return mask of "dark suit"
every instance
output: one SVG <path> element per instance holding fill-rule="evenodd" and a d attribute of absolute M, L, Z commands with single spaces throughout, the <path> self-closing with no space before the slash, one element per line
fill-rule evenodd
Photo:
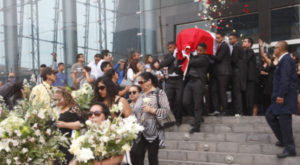
<path fill-rule="evenodd" d="M 160 64 L 161 68 L 166 67 L 168 67 L 168 74 L 176 73 L 178 75 L 174 77 L 170 77 L 170 75 L 167 80 L 166 78 L 166 92 L 170 105 L 170 107 L 176 118 L 177 122 L 181 122 L 182 118 L 182 105 L 183 85 L 183 81 L 182 72 L 180 68 L 177 66 L 179 66 L 181 62 L 179 61 L 174 57 L 173 58 L 173 54 L 169 54 L 165 55 L 163 60 Z"/>
<path fill-rule="evenodd" d="M 247 75 L 247 66 L 245 53 L 242 47 L 239 43 L 237 43 L 233 45 L 232 56 L 232 68 L 233 72 L 232 81 L 232 96 L 234 113 L 243 114 L 243 100 L 245 100 L 245 95 L 242 95 L 245 93 L 241 93 L 246 91 Z"/>
<path fill-rule="evenodd" d="M 194 127 L 199 128 L 200 126 L 201 117 L 203 110 L 203 98 L 205 90 L 205 86 L 207 79 L 207 73 L 209 65 L 209 57 L 206 55 L 197 55 L 195 56 L 191 56 L 188 68 L 187 76 L 185 85 L 184 89 L 183 104 L 184 108 L 188 110 L 193 108 L 195 119 L 194 123 Z"/>
<path fill-rule="evenodd" d="M 285 54 L 280 60 L 277 66 L 274 74 L 273 85 L 272 99 L 272 103 L 269 107 L 266 114 L 266 118 L 275 135 L 280 142 L 285 146 L 285 150 L 291 153 L 295 153 L 295 146 L 293 137 L 292 124 L 292 119 L 291 114 L 297 114 L 297 89 L 298 79 L 296 69 L 296 64 L 289 54 Z M 276 104 L 276 98 L 278 97 L 284 98 L 284 104 Z"/>
<path fill-rule="evenodd" d="M 212 107 L 214 111 L 220 111 L 220 102 L 223 109 L 223 112 L 228 112 L 228 105 L 226 92 L 228 84 L 230 77 L 232 74 L 230 51 L 229 47 L 227 43 L 223 41 L 220 45 L 216 53 L 216 55 L 211 57 L 215 62 L 214 61 L 213 69 L 213 73 L 211 76 L 212 80 L 211 81 L 211 93 Z"/>
<path fill-rule="evenodd" d="M 245 114 L 247 115 L 251 115 L 253 111 L 254 100 L 255 94 L 255 88 L 257 73 L 256 57 L 254 53 L 253 49 L 249 48 L 245 50 L 246 61 L 247 65 L 247 80 L 246 97 L 246 105 Z"/>

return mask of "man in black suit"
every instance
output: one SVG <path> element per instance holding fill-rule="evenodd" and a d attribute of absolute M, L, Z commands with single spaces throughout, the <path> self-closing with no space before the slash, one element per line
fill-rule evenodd
<path fill-rule="evenodd" d="M 174 42 L 169 42 L 168 44 L 168 48 L 169 54 L 165 55 L 163 60 L 160 64 L 161 68 L 168 67 L 168 70 L 166 82 L 166 92 L 170 105 L 170 107 L 175 116 L 177 124 L 178 125 L 180 125 L 182 121 L 182 111 L 181 113 L 182 105 L 183 84 L 183 74 L 180 67 L 180 61 L 177 60 L 176 54 L 175 49 L 176 51 L 176 43 Z"/>
<path fill-rule="evenodd" d="M 253 111 L 254 102 L 255 92 L 256 75 L 257 69 L 256 61 L 256 57 L 252 48 L 253 42 L 254 42 L 252 38 L 248 37 L 246 37 L 243 41 L 243 45 L 242 45 L 244 49 L 247 63 L 247 79 L 246 98 L 246 109 L 244 109 L 245 115 L 252 115 Z"/>
<path fill-rule="evenodd" d="M 183 105 L 185 109 L 191 109 L 193 108 L 195 118 L 194 122 L 193 127 L 190 131 L 190 133 L 199 132 L 200 128 L 201 118 L 203 110 L 203 98 L 205 90 L 205 86 L 207 79 L 207 73 L 209 65 L 209 59 L 208 55 L 205 55 L 207 47 L 205 43 L 202 43 L 198 45 L 197 50 L 197 55 L 195 55 L 191 54 L 190 57 L 188 69 L 186 76 L 183 99 Z"/>
<path fill-rule="evenodd" d="M 222 109 L 224 113 L 228 113 L 228 105 L 226 92 L 228 84 L 230 77 L 232 74 L 230 51 L 228 44 L 224 41 L 225 37 L 224 33 L 220 32 L 216 33 L 216 41 L 218 44 L 218 48 L 215 56 L 210 57 L 215 61 L 213 67 L 213 73 L 211 76 L 212 80 L 211 81 L 211 94 L 212 108 L 214 112 L 209 115 L 219 115 L 221 109 L 220 104 L 221 102 Z"/>
<path fill-rule="evenodd" d="M 274 50 L 274 54 L 279 58 L 278 64 L 275 70 L 274 75 L 273 84 L 272 99 L 272 103 L 269 107 L 266 113 L 266 119 L 271 128 L 275 135 L 278 140 L 275 146 L 284 147 L 283 153 L 277 154 L 277 158 L 283 158 L 296 155 L 294 137 L 293 139 L 292 120 L 292 114 L 297 114 L 297 94 L 298 78 L 296 68 L 296 64 L 288 52 L 288 46 L 287 42 L 283 41 L 279 41 L 275 46 Z"/>
<path fill-rule="evenodd" d="M 245 97 L 246 86 L 247 80 L 247 66 L 245 52 L 242 47 L 240 43 L 238 42 L 239 38 L 237 34 L 232 32 L 229 36 L 229 43 L 233 46 L 232 55 L 232 70 L 233 74 L 232 79 L 232 94 L 233 108 L 233 112 L 237 115 L 243 115 L 243 101 L 246 100 Z"/>

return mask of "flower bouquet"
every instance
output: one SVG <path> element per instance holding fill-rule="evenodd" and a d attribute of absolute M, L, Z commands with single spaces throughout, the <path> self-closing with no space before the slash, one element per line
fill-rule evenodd
<path fill-rule="evenodd" d="M 78 104 L 82 110 L 89 110 L 89 109 L 94 98 L 94 93 L 93 89 L 91 85 L 87 83 L 84 83 L 82 87 L 78 90 L 74 91 L 71 92 L 72 96 L 74 99 Z"/>
<path fill-rule="evenodd" d="M 72 141 L 70 148 L 70 152 L 76 156 L 77 163 L 84 165 L 91 163 L 94 161 L 100 161 L 111 158 L 111 157 L 121 155 L 125 152 L 130 150 L 134 140 L 137 138 L 139 132 L 144 129 L 139 123 L 138 125 L 137 119 L 133 116 L 127 117 L 129 118 L 124 118 L 118 117 L 113 120 L 108 119 L 104 121 L 99 125 L 92 122 L 88 120 L 86 123 L 89 129 L 85 134 Z"/>
<path fill-rule="evenodd" d="M 52 110 L 46 109 L 41 109 L 42 105 L 34 105 L 29 103 L 31 101 L 25 100 L 15 107 L 14 111 L 10 112 L 7 118 L 0 123 L 0 164 L 10 164 L 15 165 L 22 164 L 35 165 L 46 164 L 55 159 L 60 160 L 64 160 L 64 155 L 59 149 L 59 145 L 67 146 L 68 142 L 67 138 L 60 133 L 57 128 L 52 126 L 51 121 L 55 119 L 55 115 Z"/>

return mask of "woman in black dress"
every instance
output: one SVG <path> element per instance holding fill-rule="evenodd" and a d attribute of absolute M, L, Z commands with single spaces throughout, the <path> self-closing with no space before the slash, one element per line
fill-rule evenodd
<path fill-rule="evenodd" d="M 62 134 L 66 134 L 66 137 L 70 138 L 76 134 L 76 130 L 79 130 L 81 127 L 81 122 L 83 121 L 82 117 L 82 113 L 79 106 L 77 104 L 72 97 L 69 91 L 67 90 L 63 87 L 59 87 L 59 89 L 55 92 L 54 97 L 55 102 L 56 100 L 56 106 L 60 109 L 58 121 L 56 122 L 56 126 L 58 127 Z M 55 161 L 55 165 L 67 165 L 73 159 L 73 155 L 67 150 L 70 148 L 66 148 L 61 146 L 60 149 L 65 155 L 66 162 L 64 163 L 57 161 Z"/>
<path fill-rule="evenodd" d="M 275 70 L 278 63 L 278 59 L 274 54 L 271 59 L 267 53 L 266 53 L 264 49 L 265 49 L 263 45 L 264 45 L 263 41 L 260 39 L 259 41 L 260 53 L 262 61 L 264 61 L 264 64 L 261 71 L 261 75 L 263 78 L 263 85 L 264 85 L 262 93 L 262 98 L 263 112 L 263 116 L 271 103 L 271 99 L 273 84 L 273 75 Z"/>

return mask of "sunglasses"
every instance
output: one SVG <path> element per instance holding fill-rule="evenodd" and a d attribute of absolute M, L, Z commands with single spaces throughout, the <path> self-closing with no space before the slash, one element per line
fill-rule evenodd
<path fill-rule="evenodd" d="M 96 112 L 88 112 L 88 116 L 89 118 L 93 116 L 93 115 L 97 117 L 98 117 L 104 112 L 98 111 L 94 111 Z"/>
<path fill-rule="evenodd" d="M 130 96 L 132 93 L 134 95 L 138 92 L 135 91 L 132 91 L 128 92 Z"/>
<path fill-rule="evenodd" d="M 146 82 L 144 81 L 138 81 L 139 86 L 140 85 L 142 85 Z"/>
<path fill-rule="evenodd" d="M 103 90 L 107 87 L 103 86 L 99 86 L 99 88 L 98 86 L 99 90 Z"/>

